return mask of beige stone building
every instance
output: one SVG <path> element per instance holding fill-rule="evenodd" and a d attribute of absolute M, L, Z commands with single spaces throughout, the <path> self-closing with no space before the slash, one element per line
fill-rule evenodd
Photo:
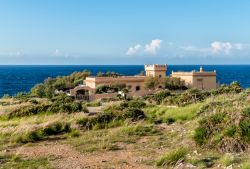
<path fill-rule="evenodd" d="M 128 96 L 141 96 L 152 93 L 154 91 L 146 90 L 144 87 L 144 83 L 146 78 L 149 77 L 157 77 L 161 78 L 166 76 L 167 66 L 168 65 L 164 65 L 155 64 L 151 65 L 145 65 L 145 70 L 146 76 L 129 76 L 107 77 L 87 77 L 84 82 L 84 85 L 78 86 L 75 88 L 70 90 L 70 95 L 76 98 L 76 99 L 93 100 L 108 97 L 113 97 L 117 95 L 117 93 L 111 92 L 100 94 L 95 93 L 96 89 L 100 86 L 105 85 L 109 86 L 119 84 L 124 84 L 128 90 L 129 91 Z"/>
<path fill-rule="evenodd" d="M 160 65 L 156 64 L 150 65 L 146 64 L 145 67 L 146 76 L 151 77 L 149 76 L 156 77 L 160 77 L 158 78 L 164 77 L 166 76 L 167 68 L 167 66 L 165 65 Z"/>
<path fill-rule="evenodd" d="M 182 72 L 172 72 L 171 76 L 174 77 L 181 78 L 179 79 L 183 80 L 188 88 L 193 88 L 209 90 L 210 89 L 216 89 L 217 85 L 216 80 L 216 71 L 204 71 L 203 66 L 202 68 L 201 66 L 200 71 Z"/>
<path fill-rule="evenodd" d="M 70 90 L 70 96 L 71 96 L 77 99 L 88 100 L 92 100 L 111 97 L 117 96 L 118 93 L 113 91 L 108 91 L 104 93 L 96 93 L 96 89 L 101 86 L 105 86 L 124 85 L 128 90 L 128 96 L 142 96 L 156 92 L 156 90 L 148 90 L 144 88 L 144 83 L 147 77 L 156 77 L 161 78 L 166 77 L 167 65 L 152 64 L 154 65 L 145 65 L 145 76 L 129 76 L 107 77 L 87 77 L 84 82 L 84 85 L 80 85 Z M 179 78 L 184 81 L 188 88 L 209 89 L 216 89 L 216 71 L 210 72 L 205 72 L 201 66 L 200 71 L 184 72 L 172 72 L 171 76 Z"/>

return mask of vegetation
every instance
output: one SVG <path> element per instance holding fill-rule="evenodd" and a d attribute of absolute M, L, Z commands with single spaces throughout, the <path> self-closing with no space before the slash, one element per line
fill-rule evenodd
<path fill-rule="evenodd" d="M 116 92 L 121 91 L 127 86 L 124 84 L 114 84 L 112 85 L 101 85 L 97 87 L 95 93 L 99 94 L 106 93 L 118 93 Z"/>
<path fill-rule="evenodd" d="M 158 166 L 163 166 L 168 165 L 172 166 L 177 164 L 176 163 L 184 161 L 187 153 L 187 149 L 183 148 L 179 148 L 174 150 L 173 150 L 160 157 L 156 162 L 157 167 Z"/>
<path fill-rule="evenodd" d="M 43 128 L 37 129 L 36 130 L 27 132 L 27 133 L 16 136 L 12 141 L 18 143 L 23 143 L 34 142 L 46 139 L 48 139 L 48 137 L 52 135 L 56 135 L 64 133 L 67 133 L 71 131 L 70 125 L 67 123 L 62 123 L 58 122 L 53 124 L 52 124 Z"/>
<path fill-rule="evenodd" d="M 50 101 L 42 102 L 39 103 L 38 101 L 34 100 L 30 100 L 31 104 L 27 104 L 23 106 L 20 106 L 16 107 L 4 115 L 7 119 L 13 118 L 16 117 L 21 117 L 28 116 L 45 113 L 73 113 L 84 111 L 82 112 L 87 112 L 85 105 L 83 105 L 80 103 L 75 101 L 71 98 L 64 94 L 60 94 L 50 99 Z"/>
<path fill-rule="evenodd" d="M 64 94 L 55 94 L 53 90 L 65 90 L 69 87 L 78 84 L 91 73 L 86 71 L 80 73 L 48 80 L 44 83 L 33 88 L 31 93 L 18 93 L 15 97 L 5 96 L 0 100 L 0 153 L 0 168 L 53 168 L 55 163 L 62 162 L 69 158 L 64 156 L 71 153 L 77 153 L 72 156 L 81 158 L 85 162 L 94 161 L 92 165 L 98 168 L 107 168 L 111 166 L 119 167 L 144 168 L 156 167 L 173 168 L 179 165 L 186 169 L 192 165 L 198 168 L 223 168 L 231 165 L 235 168 L 249 168 L 250 160 L 248 155 L 250 142 L 250 94 L 249 89 L 245 90 L 236 81 L 229 85 L 223 85 L 216 90 L 206 91 L 184 88 L 184 83 L 176 78 L 149 78 L 145 85 L 148 89 L 159 89 L 155 94 L 143 97 L 133 98 L 118 98 L 106 99 L 90 102 L 84 102 L 76 101 Z M 57 155 L 61 148 L 56 148 L 57 152 L 50 152 L 52 156 L 37 156 L 30 158 L 25 154 L 16 155 L 20 147 L 24 149 L 34 146 L 34 151 L 38 145 L 46 147 L 50 144 L 70 147 L 62 148 L 63 154 Z M 107 93 L 117 91 L 125 91 L 126 85 L 114 85 L 110 86 L 100 86 L 97 90 L 101 93 Z M 99 109 L 101 113 L 91 112 L 91 109 Z M 111 72 L 101 76 L 111 76 Z M 188 144 L 188 149 L 182 146 Z M 97 156 L 102 158 L 101 163 Z M 124 160 L 124 156 L 129 157 Z"/>
<path fill-rule="evenodd" d="M 49 78 L 44 81 L 44 83 L 39 84 L 35 86 L 31 89 L 31 91 L 30 95 L 33 96 L 44 98 L 52 98 L 55 94 L 55 90 L 68 90 L 75 87 L 76 86 L 83 83 L 83 80 L 87 77 L 91 75 L 91 73 L 92 72 L 84 70 L 86 71 L 79 72 L 75 72 L 68 76 L 60 76 L 56 78 Z"/>
<path fill-rule="evenodd" d="M 146 106 L 139 102 L 131 101 L 131 103 L 129 102 L 123 102 L 118 106 L 111 106 L 105 109 L 104 112 L 97 115 L 96 116 L 87 118 L 85 117 L 78 119 L 77 124 L 84 128 L 88 130 L 95 129 L 102 129 L 119 126 L 125 122 L 125 120 L 137 121 L 140 120 L 145 119 L 146 117 L 143 111 L 141 109 L 137 108 L 143 106 Z M 134 107 L 132 108 L 128 106 L 127 108 L 123 107 L 126 105 L 137 105 L 138 107 Z"/>
<path fill-rule="evenodd" d="M 172 77 L 166 77 L 162 78 L 154 77 L 148 77 L 145 82 L 145 84 L 144 84 L 146 89 L 150 89 L 155 90 L 153 89 L 161 88 L 171 90 L 185 90 L 188 88 L 185 85 L 184 80 L 183 82 L 180 78 Z"/>
<path fill-rule="evenodd" d="M 111 72 L 107 71 L 109 72 L 98 72 L 96 76 L 99 77 L 115 77 L 113 78 L 120 76 L 121 76 L 123 75 L 116 72 Z"/>
<path fill-rule="evenodd" d="M 202 145 L 208 147 L 215 148 L 222 152 L 241 152 L 247 150 L 250 142 L 250 119 L 249 114 L 248 99 L 244 92 L 237 97 L 238 98 L 223 100 L 219 100 L 216 102 L 212 102 L 205 105 L 205 109 L 200 112 L 204 115 L 199 122 L 199 127 L 195 131 L 194 139 L 198 145 Z"/>
<path fill-rule="evenodd" d="M 28 168 L 32 169 L 41 168 L 46 169 L 50 169 L 52 168 L 47 158 L 29 159 L 24 159 L 17 155 L 13 154 L 10 155 L 6 155 L 0 154 L 0 159 L 1 169 L 8 169 L 12 168 L 19 169 L 23 169 Z"/>

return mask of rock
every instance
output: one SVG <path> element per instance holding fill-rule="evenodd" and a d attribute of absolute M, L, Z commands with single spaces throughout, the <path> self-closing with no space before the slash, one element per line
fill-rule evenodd
<path fill-rule="evenodd" d="M 188 169 L 197 168 L 197 167 L 193 165 L 188 163 L 188 164 L 179 163 L 178 165 L 173 168 L 176 169 Z"/>
<path fill-rule="evenodd" d="M 187 165 L 186 163 L 186 168 L 195 168 L 197 167 L 193 165 L 188 163 Z"/>
<path fill-rule="evenodd" d="M 227 166 L 226 169 L 233 169 L 233 166 L 231 165 L 229 166 Z"/>
<path fill-rule="evenodd" d="M 179 163 L 178 165 L 173 168 L 175 169 L 184 169 L 185 167 L 183 163 Z"/>

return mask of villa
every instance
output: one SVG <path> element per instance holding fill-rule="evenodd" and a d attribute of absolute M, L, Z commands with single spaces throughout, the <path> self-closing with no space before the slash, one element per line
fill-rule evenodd
<path fill-rule="evenodd" d="M 84 84 L 76 87 L 70 90 L 70 95 L 76 99 L 87 100 L 93 100 L 105 98 L 116 97 L 119 92 L 114 92 L 112 89 L 104 93 L 97 93 L 97 89 L 102 86 L 114 86 L 123 85 L 128 91 L 127 96 L 143 96 L 154 93 L 162 87 L 160 85 L 158 89 L 153 90 L 145 89 L 144 85 L 145 81 L 148 77 L 155 77 L 162 78 L 166 77 L 167 65 L 163 64 L 164 65 L 157 64 L 149 65 L 145 64 L 145 76 L 128 76 L 106 77 L 88 77 L 84 80 Z M 187 87 L 191 88 L 206 89 L 216 89 L 216 72 L 204 72 L 202 67 L 199 72 L 194 71 L 190 72 L 172 72 L 172 77 L 177 77 L 184 81 Z"/>
<path fill-rule="evenodd" d="M 204 67 L 200 67 L 200 71 L 194 71 L 196 70 L 189 72 L 172 72 L 171 76 L 174 77 L 181 78 L 179 79 L 183 80 L 188 88 L 195 88 L 199 89 L 204 90 L 216 89 L 217 85 L 216 80 L 216 71 L 209 71 L 205 72 L 203 68 Z"/>

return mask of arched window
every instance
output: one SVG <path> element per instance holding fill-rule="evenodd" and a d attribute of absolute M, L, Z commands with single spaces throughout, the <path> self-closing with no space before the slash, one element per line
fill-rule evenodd
<path fill-rule="evenodd" d="M 140 90 L 140 86 L 136 86 L 136 91 L 139 91 Z"/>

